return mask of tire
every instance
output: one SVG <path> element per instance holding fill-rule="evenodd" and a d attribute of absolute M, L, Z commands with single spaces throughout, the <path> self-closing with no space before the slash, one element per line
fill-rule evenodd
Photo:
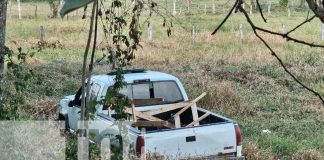
<path fill-rule="evenodd" d="M 63 128 L 67 131 L 69 131 L 69 126 L 68 119 L 67 115 L 65 115 L 59 114 L 58 120 L 60 121 L 64 121 L 65 123 L 65 128 Z"/>

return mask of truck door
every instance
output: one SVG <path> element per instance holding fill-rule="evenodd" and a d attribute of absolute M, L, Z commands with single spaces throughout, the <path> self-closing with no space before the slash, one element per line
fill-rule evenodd
<path fill-rule="evenodd" d="M 72 129 L 76 131 L 78 128 L 78 121 L 80 120 L 80 116 L 81 106 L 74 106 L 76 107 L 72 107 L 71 110 L 69 117 L 69 124 L 71 128 Z M 95 82 L 93 82 L 91 83 L 90 96 L 90 103 L 94 101 L 98 101 L 100 99 L 99 95 L 100 97 L 99 93 L 101 93 L 101 88 L 102 88 L 99 83 Z"/>

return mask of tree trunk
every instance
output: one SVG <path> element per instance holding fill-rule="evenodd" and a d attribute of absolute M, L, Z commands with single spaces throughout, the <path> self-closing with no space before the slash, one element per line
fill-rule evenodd
<path fill-rule="evenodd" d="M 2 50 L 1 48 L 5 46 L 5 37 L 6 21 L 7 4 L 7 0 L 0 0 L 0 49 Z M 1 53 L 1 50 L 0 53 L 0 80 L 4 72 L 4 53 Z"/>

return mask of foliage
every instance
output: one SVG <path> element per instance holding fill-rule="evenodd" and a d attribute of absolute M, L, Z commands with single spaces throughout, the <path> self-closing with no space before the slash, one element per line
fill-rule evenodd
<path fill-rule="evenodd" d="M 13 58 L 14 52 L 6 46 L 0 49 L 2 54 L 3 52 L 6 58 L 7 56 L 8 61 L 7 65 L 8 69 L 5 76 L 1 81 L 0 92 L 0 119 L 7 120 L 20 118 L 19 111 L 18 105 L 19 107 L 19 105 L 24 103 L 25 101 L 23 91 L 26 87 L 26 82 L 30 80 L 32 77 L 32 71 L 27 69 L 24 67 L 24 63 L 28 54 L 28 53 L 23 52 L 21 48 L 18 48 L 18 52 L 17 57 L 18 63 L 13 60 Z"/>

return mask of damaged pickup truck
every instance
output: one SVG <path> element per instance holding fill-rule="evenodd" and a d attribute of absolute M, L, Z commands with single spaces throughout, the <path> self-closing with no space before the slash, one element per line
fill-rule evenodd
<path fill-rule="evenodd" d="M 130 139 L 133 144 L 137 154 L 152 154 L 161 155 L 167 159 L 180 159 L 209 157 L 208 159 L 224 158 L 229 159 L 245 159 L 242 155 L 242 140 L 239 125 L 235 121 L 212 112 L 196 106 L 196 102 L 200 100 L 206 93 L 202 94 L 194 100 L 189 100 L 186 91 L 178 78 L 168 74 L 159 72 L 143 70 L 127 70 L 124 75 L 124 81 L 128 84 L 119 92 L 135 102 L 125 110 L 132 118 L 133 125 L 127 126 Z M 70 132 L 78 129 L 77 125 L 80 117 L 80 104 L 75 102 L 80 101 L 80 90 L 76 95 L 66 96 L 60 102 L 59 115 L 60 119 L 66 121 L 66 127 Z M 95 142 L 99 142 L 102 138 L 108 134 L 113 135 L 119 133 L 117 127 L 112 127 L 116 117 L 114 113 L 109 107 L 102 105 L 96 105 L 95 121 L 101 121 L 100 126 L 91 126 L 89 123 L 89 128 L 100 128 L 96 133 Z M 104 75 L 97 75 L 92 77 L 90 82 L 91 86 L 90 95 L 91 99 L 99 101 L 101 97 L 106 95 L 107 90 L 114 84 L 115 72 Z M 138 103 L 143 100 L 146 103 Z M 97 123 L 93 123 L 93 125 L 98 125 Z M 145 131 L 140 129 L 145 128 Z"/>

